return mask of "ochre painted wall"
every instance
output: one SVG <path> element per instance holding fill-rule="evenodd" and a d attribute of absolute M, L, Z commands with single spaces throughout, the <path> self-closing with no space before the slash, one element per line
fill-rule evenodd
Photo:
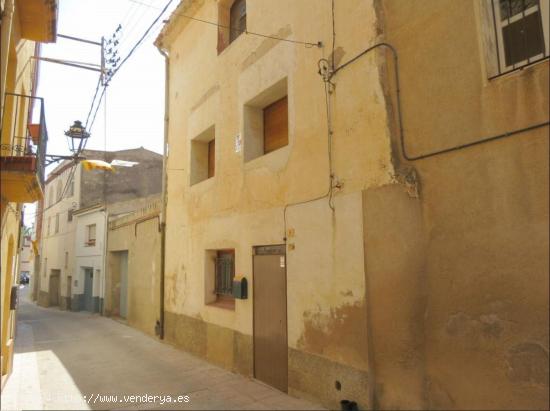
<path fill-rule="evenodd" d="M 420 195 L 418 199 L 386 189 L 365 191 L 365 240 L 371 341 L 376 387 L 375 401 L 382 410 L 409 407 L 437 409 L 548 409 L 548 401 L 548 246 L 548 126 L 491 142 L 416 161 L 405 161 L 398 150 L 396 160 L 399 168 L 415 167 Z M 481 14 L 482 1 L 410 1 L 389 0 L 382 3 L 384 40 L 394 46 L 398 53 L 403 125 L 407 153 L 411 157 L 463 144 L 548 121 L 548 59 L 532 66 L 491 80 L 487 76 Z M 385 87 L 392 111 L 396 114 L 395 85 L 391 82 Z M 399 147 L 398 127 L 396 121 L 392 125 L 394 147 Z M 394 67 L 390 62 L 386 78 L 393 79 Z"/>
<path fill-rule="evenodd" d="M 110 221 L 107 237 L 107 267 L 105 285 L 105 314 L 118 316 L 120 304 L 120 261 L 117 252 L 128 251 L 127 311 L 127 320 L 128 324 L 153 336 L 155 335 L 155 324 L 159 320 L 160 306 L 160 254 L 161 250 L 159 224 L 160 201 L 156 201 L 129 215 Z"/>
<path fill-rule="evenodd" d="M 329 187 L 328 142 L 324 83 L 318 72 L 318 60 L 331 54 L 332 25 L 330 1 L 247 1 L 247 30 L 312 42 L 323 41 L 323 49 L 243 34 L 217 55 L 217 28 L 173 16 L 170 27 L 158 40 L 170 55 L 168 194 L 166 247 L 166 338 L 188 348 L 186 341 L 201 341 L 193 345 L 202 355 L 229 368 L 251 371 L 251 366 L 236 363 L 252 364 L 253 294 L 252 247 L 258 245 L 283 244 L 285 235 L 283 215 L 285 205 L 325 195 Z M 328 405 L 339 408 L 339 399 L 350 398 L 367 405 L 369 393 L 360 386 L 367 378 L 367 358 L 365 336 L 364 268 L 361 190 L 365 188 L 390 183 L 393 177 L 385 101 L 376 56 L 371 56 L 349 72 L 331 96 L 334 130 L 332 149 L 333 172 L 344 187 L 335 191 L 333 213 L 326 198 L 287 208 L 287 227 L 295 232 L 288 240 L 295 248 L 287 250 L 287 288 L 289 364 L 289 391 L 300 396 L 319 398 Z M 240 134 L 246 152 L 251 136 L 245 125 L 245 104 L 272 86 L 287 81 L 290 145 L 247 162 L 242 152 L 235 151 L 235 137 Z M 236 272 L 249 280 L 249 299 L 237 301 L 233 311 L 205 303 L 205 250 L 235 248 Z M 358 53 L 377 36 L 376 16 L 372 1 L 349 0 L 338 5 L 338 37 L 337 61 L 346 61 Z M 191 140 L 215 124 L 216 152 L 216 170 L 213 178 L 190 186 Z M 178 13 L 191 14 L 200 19 L 216 22 L 218 13 L 216 0 L 185 2 Z M 335 390 L 335 380 L 341 381 L 342 391 Z M 216 326 L 231 332 L 213 331 Z M 220 338 L 227 342 L 221 345 L 215 341 Z"/>
<path fill-rule="evenodd" d="M 252 337 L 253 291 L 232 310 L 205 304 L 205 250 L 235 248 L 236 273 L 246 276 L 253 290 L 252 246 L 283 243 L 288 235 L 287 272 L 289 392 L 336 408 L 343 398 L 359 401 L 360 407 L 449 409 L 548 408 L 548 127 L 418 161 L 405 161 L 401 152 L 391 54 L 377 49 L 336 74 L 331 102 L 333 173 L 344 186 L 334 191 L 332 211 L 326 198 L 287 208 L 284 233 L 284 205 L 322 196 L 328 189 L 327 127 L 324 85 L 316 70 L 319 58 L 330 58 L 332 33 L 330 1 L 257 1 L 247 3 L 247 30 L 314 42 L 324 41 L 322 50 L 243 34 L 218 55 L 216 28 L 174 16 L 157 43 L 169 52 L 169 138 L 166 258 L 166 339 L 225 367 L 253 376 Z M 405 147 L 411 157 L 548 121 L 548 61 L 488 81 L 478 1 L 357 1 L 335 2 L 337 67 L 379 41 L 391 43 L 398 53 Z M 245 103 L 285 77 L 288 89 L 289 146 L 248 162 L 235 148 L 235 136 L 240 135 L 246 147 L 250 132 L 245 126 Z M 216 140 L 216 177 L 190 186 L 191 140 L 214 124 Z M 210 21 L 217 21 L 216 1 L 185 2 L 179 12 Z M 342 391 L 335 390 L 335 380 L 342 383 Z"/>
<path fill-rule="evenodd" d="M 20 216 L 21 206 L 2 197 L 1 202 L 1 278 L 1 326 L 2 330 L 1 349 L 2 362 L 1 369 L 3 386 L 8 376 L 11 371 L 14 339 L 14 333 L 15 311 L 9 309 L 10 301 L 10 290 L 12 285 L 18 282 L 19 252 L 17 248 L 18 244 L 20 228 Z M 7 65 L 2 63 L 2 69 L 6 71 L 6 80 L 4 92 L 30 95 L 32 91 L 32 69 L 34 65 L 30 57 L 34 54 L 35 43 L 20 37 L 19 14 L 16 7 L 13 17 L 10 36 L 4 36 L 1 45 L 2 49 L 9 49 Z M 3 104 L 2 122 L 11 123 L 15 122 L 24 127 L 22 120 L 24 115 L 16 115 L 13 105 L 6 104 L 6 108 Z M 2 143 L 11 142 L 11 132 L 2 132 Z M 11 249 L 12 265 L 7 264 Z M 10 38 L 10 43 L 6 44 L 6 38 Z M 1 94 L 0 98 L 4 101 L 5 96 Z M 4 29 L 2 34 L 8 34 Z"/>

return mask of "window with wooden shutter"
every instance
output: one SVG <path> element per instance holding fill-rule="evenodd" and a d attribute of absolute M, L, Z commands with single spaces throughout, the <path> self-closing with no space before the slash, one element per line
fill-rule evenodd
<path fill-rule="evenodd" d="M 288 109 L 287 96 L 275 102 L 264 108 L 263 113 L 264 135 L 264 154 L 268 153 L 288 145 Z"/>
<path fill-rule="evenodd" d="M 239 35 L 246 31 L 246 0 L 235 0 L 230 9 L 230 43 L 234 41 Z"/>
<path fill-rule="evenodd" d="M 86 225 L 86 232 L 87 230 L 86 236 L 86 240 L 85 245 L 88 246 L 94 246 L 96 242 L 96 224 Z"/>
<path fill-rule="evenodd" d="M 208 144 L 208 178 L 214 177 L 215 173 L 215 140 L 211 140 Z"/>
<path fill-rule="evenodd" d="M 215 173 L 216 154 L 215 153 L 215 126 L 212 125 L 191 140 L 190 167 L 190 185 L 196 184 L 214 177 Z"/>

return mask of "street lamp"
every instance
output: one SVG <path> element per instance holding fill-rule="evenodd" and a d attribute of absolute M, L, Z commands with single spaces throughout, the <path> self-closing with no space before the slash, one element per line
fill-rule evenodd
<path fill-rule="evenodd" d="M 80 120 L 76 120 L 72 126 L 64 134 L 70 138 L 70 148 L 73 153 L 78 154 L 82 147 L 85 140 L 90 137 L 90 133 L 86 132 L 85 128 Z"/>

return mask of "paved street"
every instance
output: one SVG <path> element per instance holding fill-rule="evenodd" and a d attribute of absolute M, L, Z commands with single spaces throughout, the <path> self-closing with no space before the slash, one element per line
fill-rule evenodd
<path fill-rule="evenodd" d="M 61 311 L 56 308 L 41 308 L 25 300 L 28 290 L 24 289 L 19 306 L 14 371 L 2 394 L 2 410 L 21 409 L 273 409 L 321 409 L 315 405 L 286 395 L 259 382 L 229 372 L 159 341 L 127 326 L 107 318 L 82 312 L 76 313 Z"/>

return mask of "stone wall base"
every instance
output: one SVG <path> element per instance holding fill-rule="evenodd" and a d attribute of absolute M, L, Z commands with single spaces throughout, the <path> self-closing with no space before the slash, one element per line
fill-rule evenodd
<path fill-rule="evenodd" d="M 288 353 L 288 392 L 294 396 L 318 402 L 331 409 L 340 409 L 340 401 L 344 399 L 357 402 L 360 409 L 366 409 L 369 405 L 367 375 L 366 371 L 343 365 L 320 356 L 289 348 Z M 254 377 L 253 354 L 253 337 L 227 328 L 208 323 L 196 318 L 170 312 L 165 312 L 165 340 L 170 343 L 188 352 L 224 368 L 249 377 Z"/>

